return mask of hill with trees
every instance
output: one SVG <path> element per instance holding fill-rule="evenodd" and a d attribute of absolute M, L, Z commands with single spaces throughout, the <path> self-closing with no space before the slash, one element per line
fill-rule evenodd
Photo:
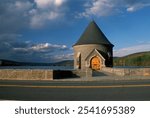
<path fill-rule="evenodd" d="M 136 53 L 122 57 L 115 57 L 113 61 L 114 66 L 150 66 L 150 51 L 146 52 L 142 52 Z"/>

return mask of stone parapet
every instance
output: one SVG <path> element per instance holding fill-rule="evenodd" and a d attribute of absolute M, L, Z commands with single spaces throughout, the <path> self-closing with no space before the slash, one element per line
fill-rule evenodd
<path fill-rule="evenodd" d="M 37 69 L 0 69 L 0 80 L 46 80 L 61 79 L 74 78 L 78 78 L 82 76 L 83 74 L 85 77 L 85 71 L 84 73 L 82 72 L 80 73 L 79 71 L 77 72 L 73 70 L 53 70 Z M 88 71 L 87 73 L 89 74 Z"/>
<path fill-rule="evenodd" d="M 53 80 L 53 70 L 37 70 L 25 69 L 27 70 L 19 69 L 1 69 L 0 72 L 0 80 Z"/>
<path fill-rule="evenodd" d="M 106 68 L 102 68 L 102 71 L 108 72 L 116 75 L 123 76 L 135 76 L 133 75 L 138 76 L 150 76 L 150 68 L 112 68 L 104 67 Z"/>
<path fill-rule="evenodd" d="M 51 70 L 33 69 L 0 69 L 0 80 L 48 80 L 59 79 L 76 78 L 85 78 L 87 79 L 92 78 L 95 73 L 96 72 L 90 69 L 87 69 L 83 71 L 79 70 Z M 103 76 L 103 72 L 106 72 L 111 74 L 110 76 L 114 75 L 123 76 L 145 76 L 149 77 L 150 75 L 150 68 L 139 68 L 135 69 L 131 68 L 111 68 L 105 67 L 100 71 L 99 76 Z"/>

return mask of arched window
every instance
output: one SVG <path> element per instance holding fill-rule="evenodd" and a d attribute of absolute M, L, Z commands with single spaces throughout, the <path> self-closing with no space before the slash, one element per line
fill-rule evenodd
<path fill-rule="evenodd" d="M 77 56 L 76 61 L 76 65 L 78 69 L 81 69 L 81 53 L 78 53 Z"/>

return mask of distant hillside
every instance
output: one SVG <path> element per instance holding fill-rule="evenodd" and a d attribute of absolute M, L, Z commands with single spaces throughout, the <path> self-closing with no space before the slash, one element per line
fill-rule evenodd
<path fill-rule="evenodd" d="M 8 60 L 0 59 L 0 66 L 19 66 L 21 64 L 19 62 Z"/>
<path fill-rule="evenodd" d="M 66 61 L 56 62 L 58 63 L 53 63 L 53 66 L 73 66 L 73 60 L 64 60 Z"/>
<path fill-rule="evenodd" d="M 73 60 L 67 60 L 59 62 L 53 63 L 40 63 L 26 62 L 20 62 L 9 60 L 0 59 L 0 66 L 73 66 Z"/>
<path fill-rule="evenodd" d="M 122 57 L 114 58 L 114 62 L 113 60 L 114 66 L 150 66 L 150 51 L 147 52 L 143 52 L 137 53 Z"/>
<path fill-rule="evenodd" d="M 50 66 L 53 64 L 51 63 L 40 63 L 26 62 L 20 62 L 9 60 L 0 59 L 0 66 Z"/>

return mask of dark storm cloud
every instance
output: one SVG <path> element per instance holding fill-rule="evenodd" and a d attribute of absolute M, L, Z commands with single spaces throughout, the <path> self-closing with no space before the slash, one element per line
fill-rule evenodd
<path fill-rule="evenodd" d="M 20 30 L 26 26 L 27 26 L 27 22 L 28 18 L 26 15 L 26 12 L 31 8 L 31 4 L 27 1 L 23 0 L 16 1 L 18 0 L 1 0 L 0 3 L 0 58 L 7 59 L 9 59 L 14 58 L 12 57 L 16 55 L 13 55 L 13 47 L 17 46 L 18 45 L 23 46 L 27 44 L 24 41 L 18 40 L 21 39 L 21 35 L 19 33 Z"/>
<path fill-rule="evenodd" d="M 0 34 L 5 33 L 13 33 L 19 31 L 20 29 L 25 27 L 26 25 L 27 27 L 28 21 L 28 15 L 27 15 L 29 10 L 32 8 L 32 3 L 29 2 L 25 0 L 18 0 L 20 1 L 14 0 L 7 0 L 3 1 L 4 0 L 0 1 L 0 13 L 1 11 L 0 16 Z"/>
<path fill-rule="evenodd" d="M 60 53 L 63 53 L 69 50 L 65 45 L 58 45 L 47 43 L 43 43 L 35 44 L 34 42 L 30 41 L 26 41 L 20 33 L 21 30 L 23 29 L 32 27 L 31 23 L 34 23 L 34 28 L 35 27 L 37 27 L 35 25 L 39 25 L 40 21 L 43 25 L 47 20 L 47 17 L 49 18 L 48 20 L 55 19 L 59 14 L 59 10 L 53 11 L 52 12 L 52 8 L 42 9 L 38 8 L 37 4 L 36 4 L 35 0 L 1 0 L 0 3 L 0 59 L 8 59 L 18 61 L 40 62 L 46 62 L 55 61 L 59 60 L 57 59 L 53 56 L 55 52 L 55 56 L 60 55 Z M 48 14 L 49 9 L 50 10 L 51 10 L 50 14 Z"/>

